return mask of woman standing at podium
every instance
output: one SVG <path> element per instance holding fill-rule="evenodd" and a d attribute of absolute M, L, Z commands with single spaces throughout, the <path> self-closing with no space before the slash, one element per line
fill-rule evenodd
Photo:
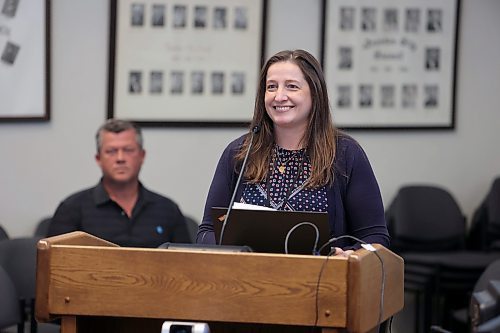
<path fill-rule="evenodd" d="M 379 187 L 365 152 L 353 138 L 335 128 L 332 120 L 325 79 L 319 62 L 305 50 L 280 51 L 268 60 L 261 71 L 250 133 L 235 140 L 226 147 L 220 159 L 208 194 L 202 223 L 199 228 L 197 243 L 216 244 L 211 216 L 211 207 L 228 207 L 235 190 L 235 202 L 271 207 L 278 210 L 328 212 L 331 236 L 352 235 L 368 243 L 378 243 L 388 247 L 389 239 Z M 336 247 L 335 254 L 346 255 L 360 246 L 348 238 L 342 238 L 332 245 Z M 236 188 L 237 179 L 240 171 L 244 172 L 242 180 Z M 246 165 L 242 164 L 250 146 L 249 156 Z"/>

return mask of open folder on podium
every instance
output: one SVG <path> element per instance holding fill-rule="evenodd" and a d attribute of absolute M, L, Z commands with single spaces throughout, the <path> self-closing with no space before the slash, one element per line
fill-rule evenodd
<path fill-rule="evenodd" d="M 327 242 L 330 237 L 330 230 L 328 220 L 328 214 L 324 212 L 305 212 L 251 209 L 232 208 L 227 221 L 222 240 L 222 245 L 228 245 L 249 246 L 254 252 L 271 253 L 285 253 L 296 254 L 315 254 L 319 247 Z M 227 212 L 227 208 L 212 207 L 212 220 L 217 243 L 220 243 L 221 232 Z"/>

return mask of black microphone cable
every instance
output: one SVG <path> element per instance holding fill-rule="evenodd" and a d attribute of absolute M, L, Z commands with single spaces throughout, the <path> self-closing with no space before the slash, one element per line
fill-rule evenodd
<path fill-rule="evenodd" d="M 315 241 L 314 245 L 312 249 L 312 255 L 316 255 L 320 252 L 317 252 L 317 248 L 319 240 L 320 233 L 318 227 L 312 223 L 310 222 L 305 221 L 297 224 L 288 231 L 286 235 L 285 242 L 285 254 L 288 254 L 288 248 L 289 238 L 294 231 L 298 228 L 305 225 L 308 225 L 314 228 L 316 235 Z"/>
<path fill-rule="evenodd" d="M 254 136 L 260 131 L 260 126 L 257 125 L 252 128 L 251 132 L 251 136 L 248 148 L 241 167 L 239 176 L 238 177 L 227 211 L 225 215 L 224 221 L 222 225 L 221 232 L 219 240 L 219 245 L 222 245 L 223 236 L 228 220 L 229 215 L 232 209 L 235 199 L 236 194 L 242 177 L 244 173 L 249 154 L 251 150 L 253 143 Z"/>
<path fill-rule="evenodd" d="M 319 254 L 327 246 L 338 240 L 345 238 L 349 238 L 354 240 L 360 243 L 363 248 L 369 251 L 374 253 L 377 257 L 381 264 L 381 293 L 379 309 L 379 315 L 377 323 L 377 330 L 378 332 L 382 321 L 383 313 L 384 296 L 385 288 L 385 268 L 383 260 L 378 253 L 375 247 L 368 243 L 360 239 L 350 235 L 341 235 L 343 236 L 335 237 L 330 239 L 324 244 L 320 248 L 318 252 Z M 319 319 L 319 288 L 322 274 L 326 263 L 331 255 L 335 253 L 335 248 L 332 248 L 328 254 L 321 268 L 318 276 L 318 280 L 316 288 L 316 307 L 315 322 L 314 327 L 316 327 Z M 392 325 L 392 319 L 391 322 Z"/>
<path fill-rule="evenodd" d="M 321 278 L 323 272 L 327 262 L 330 256 L 335 253 L 335 249 L 333 247 L 327 255 L 321 267 L 318 277 L 317 286 L 316 284 L 315 303 L 315 319 L 314 326 L 312 327 L 317 327 L 318 322 L 319 318 L 319 289 Z"/>

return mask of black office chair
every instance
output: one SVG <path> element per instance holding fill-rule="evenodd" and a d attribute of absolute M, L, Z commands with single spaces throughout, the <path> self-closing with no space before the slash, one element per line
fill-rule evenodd
<path fill-rule="evenodd" d="M 0 264 L 10 276 L 15 286 L 19 300 L 21 312 L 20 314 L 21 318 L 20 331 L 24 331 L 24 322 L 30 321 L 31 332 L 36 332 L 37 324 L 34 316 L 36 268 L 36 255 L 38 238 L 15 238 L 1 241 L 0 242 Z"/>
<path fill-rule="evenodd" d="M 413 186 L 409 185 L 401 187 L 386 212 L 386 217 L 391 238 L 391 249 L 405 258 L 406 253 L 418 253 L 432 251 L 441 251 L 462 249 L 465 241 L 465 220 L 461 213 L 459 208 L 455 201 L 446 190 L 433 186 L 417 185 Z M 436 272 L 436 268 L 432 265 L 417 263 L 405 263 L 405 291 L 413 293 L 415 297 L 415 324 L 417 333 L 421 331 L 422 327 L 430 327 L 432 311 L 431 303 Z M 421 315 L 422 306 L 424 311 Z"/>
<path fill-rule="evenodd" d="M 9 239 L 9 236 L 5 229 L 0 225 L 0 240 Z"/>
<path fill-rule="evenodd" d="M 487 198 L 488 222 L 488 226 L 485 232 L 489 239 L 487 239 L 488 243 L 488 249 L 493 250 L 500 250 L 500 176 L 494 180 Z"/>
<path fill-rule="evenodd" d="M 198 226 L 199 226 L 195 219 L 189 216 L 185 216 L 186 223 L 188 230 L 191 243 L 196 243 L 196 239 L 198 230 Z"/>
<path fill-rule="evenodd" d="M 423 252 L 457 250 L 465 248 L 466 221 L 457 203 L 447 190 L 431 185 L 410 185 L 401 187 L 386 212 L 388 226 L 391 236 L 391 248 L 398 253 L 413 251 Z"/>
<path fill-rule="evenodd" d="M 467 247 L 471 249 L 490 250 L 500 250 L 500 176 L 493 181 L 493 182 L 487 194 L 479 206 L 475 211 L 473 217 L 470 230 L 467 241 Z"/>
<path fill-rule="evenodd" d="M 16 289 L 10 277 L 1 265 L 0 268 L 0 326 L 0 330 L 7 328 L 12 326 L 21 324 L 21 318 L 19 306 L 19 300 Z"/>
<path fill-rule="evenodd" d="M 391 235 L 391 249 L 401 255 L 405 261 L 405 291 L 413 293 L 416 297 L 415 314 L 417 332 L 427 332 L 431 324 L 436 323 L 440 325 L 448 319 L 450 311 L 456 306 L 461 306 L 467 303 L 469 295 L 475 283 L 487 265 L 500 256 L 498 253 L 484 253 L 465 250 L 466 222 L 458 204 L 450 193 L 445 189 L 431 185 L 414 185 L 401 187 L 386 213 L 389 231 Z M 423 301 L 423 316 L 421 311 Z"/>

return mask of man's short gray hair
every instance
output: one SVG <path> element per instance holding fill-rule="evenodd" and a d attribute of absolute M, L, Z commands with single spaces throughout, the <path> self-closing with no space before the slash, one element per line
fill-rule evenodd
<path fill-rule="evenodd" d="M 104 132 L 119 133 L 131 129 L 135 130 L 136 136 L 136 141 L 140 148 L 143 149 L 143 138 L 141 129 L 135 124 L 129 121 L 112 118 L 107 120 L 103 125 L 101 125 L 97 131 L 95 138 L 96 138 L 96 147 L 98 154 L 102 145 L 102 133 Z"/>

